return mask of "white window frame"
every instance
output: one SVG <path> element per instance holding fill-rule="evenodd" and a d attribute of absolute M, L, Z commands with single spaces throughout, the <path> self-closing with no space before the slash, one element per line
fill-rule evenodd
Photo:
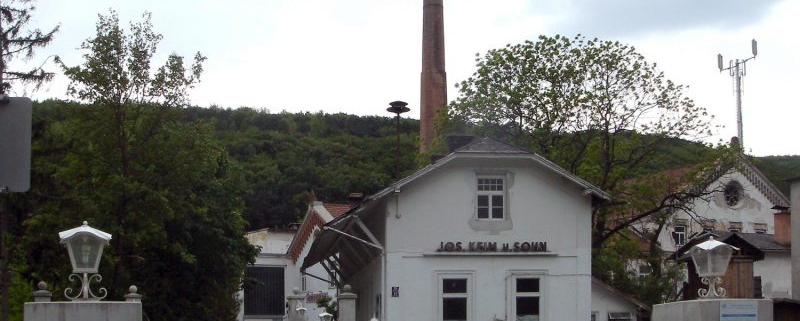
<path fill-rule="evenodd" d="M 475 182 L 475 188 L 477 196 L 475 208 L 476 214 L 476 219 L 484 221 L 499 221 L 506 220 L 508 216 L 508 192 L 508 179 L 506 175 L 490 174 L 491 175 L 477 174 Z M 498 191 L 483 191 L 479 189 L 480 183 L 482 179 L 498 179 L 502 180 L 502 189 Z M 493 208 L 495 205 L 492 201 L 493 196 L 502 196 L 502 216 L 498 218 L 493 217 Z M 488 196 L 488 208 L 487 217 L 483 218 L 479 215 L 480 204 L 479 200 L 481 196 Z"/>
<path fill-rule="evenodd" d="M 685 245 L 687 240 L 687 233 L 688 227 L 689 226 L 685 225 L 680 224 L 682 225 L 677 225 L 673 226 L 673 240 L 677 248 L 678 247 Z M 682 227 L 683 231 L 679 232 L 677 229 Z M 682 235 L 679 238 L 678 235 Z"/>
<path fill-rule="evenodd" d="M 637 265 L 637 275 L 639 279 L 642 279 L 648 276 L 652 273 L 652 268 L 649 264 L 649 263 L 643 261 L 639 261 Z M 644 270 L 650 270 L 648 271 L 642 271 Z"/>
<path fill-rule="evenodd" d="M 532 297 L 538 297 L 539 301 L 539 321 L 545 320 L 546 311 L 546 298 L 547 288 L 546 271 L 511 271 L 509 276 L 507 278 L 508 281 L 506 286 L 507 288 L 507 321 L 516 321 L 516 300 L 517 296 Z M 516 290 L 516 283 L 517 279 L 539 279 L 539 292 L 530 292 L 518 293 Z"/>
<path fill-rule="evenodd" d="M 474 272 L 458 271 L 438 271 L 436 279 L 436 286 L 438 295 L 437 302 L 437 316 L 435 320 L 443 321 L 443 300 L 446 298 L 467 298 L 467 309 L 466 313 L 467 317 L 467 321 L 473 320 L 474 316 L 473 309 L 474 311 Z M 462 294 L 458 293 L 444 293 L 443 282 L 446 279 L 467 279 L 467 286 L 466 293 Z"/>

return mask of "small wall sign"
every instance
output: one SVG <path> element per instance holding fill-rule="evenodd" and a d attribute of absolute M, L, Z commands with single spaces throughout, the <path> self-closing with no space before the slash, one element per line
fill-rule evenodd
<path fill-rule="evenodd" d="M 758 321 L 758 305 L 756 301 L 750 300 L 737 300 L 735 301 L 726 301 L 720 302 L 720 321 Z"/>
<path fill-rule="evenodd" d="M 399 297 L 399 287 L 392 287 L 391 291 L 392 291 L 391 293 L 392 297 Z"/>

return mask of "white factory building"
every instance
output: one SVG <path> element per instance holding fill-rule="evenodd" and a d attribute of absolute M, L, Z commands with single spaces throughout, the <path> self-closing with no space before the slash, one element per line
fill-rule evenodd
<path fill-rule="evenodd" d="M 250 290 L 253 296 L 270 291 L 274 310 L 255 308 L 264 299 L 244 299 L 243 320 L 280 319 L 279 294 L 291 295 L 296 287 L 311 296 L 321 292 L 331 295 L 347 283 L 358 296 L 357 320 L 525 320 L 607 320 L 610 313 L 634 320 L 641 303 L 626 297 L 591 277 L 591 207 L 610 199 L 606 193 L 541 157 L 526 150 L 493 139 L 456 136 L 461 143 L 453 152 L 345 210 L 338 206 L 332 215 L 323 203 L 313 203 L 304 221 L 293 238 L 272 254 L 262 253 L 254 268 L 283 270 L 281 282 L 264 280 L 279 289 Z M 592 293 L 604 297 L 593 306 Z M 312 298 L 306 301 L 306 308 L 316 308 Z M 250 276 L 266 275 L 250 269 Z M 313 318 L 320 309 L 307 313 Z"/>

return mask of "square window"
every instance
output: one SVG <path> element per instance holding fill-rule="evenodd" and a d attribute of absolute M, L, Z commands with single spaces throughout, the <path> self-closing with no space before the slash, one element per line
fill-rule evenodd
<path fill-rule="evenodd" d="M 539 320 L 540 314 L 540 299 L 541 295 L 540 288 L 540 279 L 533 277 L 515 277 L 513 282 L 514 288 L 512 306 L 512 314 L 517 321 L 528 321 Z"/>
<path fill-rule="evenodd" d="M 477 219 L 490 219 L 501 220 L 505 218 L 505 197 L 506 193 L 505 186 L 505 179 L 501 177 L 477 177 Z"/>
<path fill-rule="evenodd" d="M 468 274 L 443 274 L 439 276 L 439 295 L 440 299 L 439 304 L 439 314 L 442 321 L 465 321 L 469 319 L 471 314 L 471 276 Z"/>
<path fill-rule="evenodd" d="M 685 244 L 686 242 L 686 233 L 687 227 L 684 225 L 677 225 L 673 227 L 673 238 L 676 246 L 681 246 Z"/>

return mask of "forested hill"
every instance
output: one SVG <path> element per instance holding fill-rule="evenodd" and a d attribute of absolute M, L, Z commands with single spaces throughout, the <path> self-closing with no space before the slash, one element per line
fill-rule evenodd
<path fill-rule="evenodd" d="M 192 107 L 181 110 L 184 121 L 206 123 L 213 127 L 215 140 L 229 153 L 230 167 L 239 175 L 245 216 L 250 224 L 248 229 L 285 225 L 299 220 L 305 212 L 311 190 L 319 201 L 345 203 L 347 195 L 352 192 L 374 193 L 395 180 L 396 126 L 394 117 L 358 116 L 345 114 L 305 113 L 277 113 L 249 108 L 229 109 Z M 56 128 L 74 111 L 81 108 L 80 104 L 57 101 L 46 101 L 34 105 L 34 140 L 41 144 L 48 144 L 45 128 Z M 651 171 L 689 165 L 708 149 L 703 145 L 673 138 L 664 145 L 665 154 L 654 167 L 646 170 Z M 788 193 L 788 186 L 783 180 L 800 174 L 800 156 L 755 157 L 754 162 L 784 193 Z M 418 120 L 402 119 L 400 123 L 400 175 L 407 174 L 417 168 Z"/>

